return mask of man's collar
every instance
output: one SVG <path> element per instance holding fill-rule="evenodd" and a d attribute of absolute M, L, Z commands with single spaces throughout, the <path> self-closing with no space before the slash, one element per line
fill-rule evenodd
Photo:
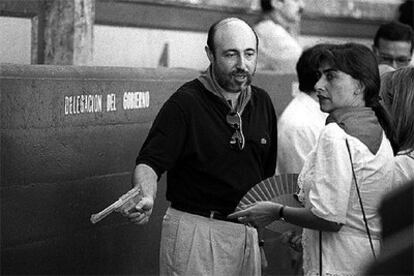
<path fill-rule="evenodd" d="M 200 75 L 197 79 L 201 82 L 206 89 L 218 97 L 223 99 L 226 104 L 233 110 L 232 106 L 229 104 L 224 96 L 225 93 L 232 93 L 227 91 L 221 87 L 216 79 L 214 74 L 212 65 L 210 65 L 207 70 Z M 251 87 L 249 84 L 246 88 L 241 91 L 238 98 L 238 102 L 234 110 L 241 114 L 249 101 L 251 97 Z"/>

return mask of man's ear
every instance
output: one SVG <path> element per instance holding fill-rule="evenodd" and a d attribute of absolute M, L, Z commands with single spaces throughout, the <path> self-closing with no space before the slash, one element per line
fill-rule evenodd
<path fill-rule="evenodd" d="M 208 46 L 205 46 L 205 51 L 208 58 L 211 63 L 215 62 L 214 61 L 214 55 L 213 53 Z"/>
<path fill-rule="evenodd" d="M 374 53 L 374 54 L 378 55 L 378 48 L 374 45 L 372 45 L 372 50 Z"/>

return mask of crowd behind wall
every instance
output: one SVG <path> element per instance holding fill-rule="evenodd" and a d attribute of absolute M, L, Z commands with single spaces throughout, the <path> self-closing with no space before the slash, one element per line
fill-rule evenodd
<path fill-rule="evenodd" d="M 92 61 L 85 65 L 98 66 L 156 67 L 161 66 L 191 68 L 200 70 L 206 68 L 208 61 L 204 53 L 204 47 L 207 35 L 205 31 L 194 31 L 164 28 L 108 25 L 94 23 L 93 29 L 93 54 Z M 305 0 L 305 7 L 304 16 L 330 16 L 360 20 L 387 20 L 392 18 L 402 0 L 362 1 L 347 1 L 343 0 L 329 1 L 323 1 Z M 0 41 L 0 63 L 31 64 L 32 35 L 33 21 L 29 18 L 21 17 L 1 16 L 5 13 L 0 13 L 0 30 L 2 34 Z M 185 3 L 195 3 L 192 7 L 211 9 L 210 5 L 218 10 L 222 9 L 235 10 L 239 13 L 247 12 L 258 14 L 260 9 L 257 1 L 191 1 L 178 0 L 174 1 L 163 1 L 169 3 L 175 2 L 179 5 L 189 5 Z M 360 42 L 370 47 L 373 38 L 369 36 L 362 37 L 357 34 L 345 37 L 340 35 L 310 34 L 305 32 L 300 33 L 298 39 L 301 46 L 305 48 L 319 42 L 343 42 L 347 41 Z M 378 3 L 390 4 L 392 8 L 385 12 Z M 319 9 L 321 14 L 317 15 L 315 9 Z M 245 9 L 236 9 L 237 5 Z"/>

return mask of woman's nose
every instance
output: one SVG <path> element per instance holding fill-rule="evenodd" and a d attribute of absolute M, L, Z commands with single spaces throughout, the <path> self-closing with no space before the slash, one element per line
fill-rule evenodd
<path fill-rule="evenodd" d="M 316 83 L 314 87 L 315 91 L 317 91 L 317 92 L 321 90 L 323 90 L 324 85 L 325 81 L 324 82 L 323 77 L 321 77 Z"/>

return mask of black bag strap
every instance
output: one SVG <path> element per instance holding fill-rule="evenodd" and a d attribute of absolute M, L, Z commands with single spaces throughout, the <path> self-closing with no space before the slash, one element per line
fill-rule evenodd
<path fill-rule="evenodd" d="M 319 275 L 322 276 L 322 231 L 319 231 Z"/>
<path fill-rule="evenodd" d="M 350 149 L 349 144 L 347 138 L 346 140 L 346 144 L 350 159 L 353 176 L 353 180 L 354 179 L 357 192 L 361 209 L 366 229 L 367 234 L 369 239 L 372 252 L 375 260 L 376 258 L 376 256 L 372 240 L 368 224 L 364 209 L 358 184 L 357 183 L 355 171 L 353 165 L 353 163 Z"/>

